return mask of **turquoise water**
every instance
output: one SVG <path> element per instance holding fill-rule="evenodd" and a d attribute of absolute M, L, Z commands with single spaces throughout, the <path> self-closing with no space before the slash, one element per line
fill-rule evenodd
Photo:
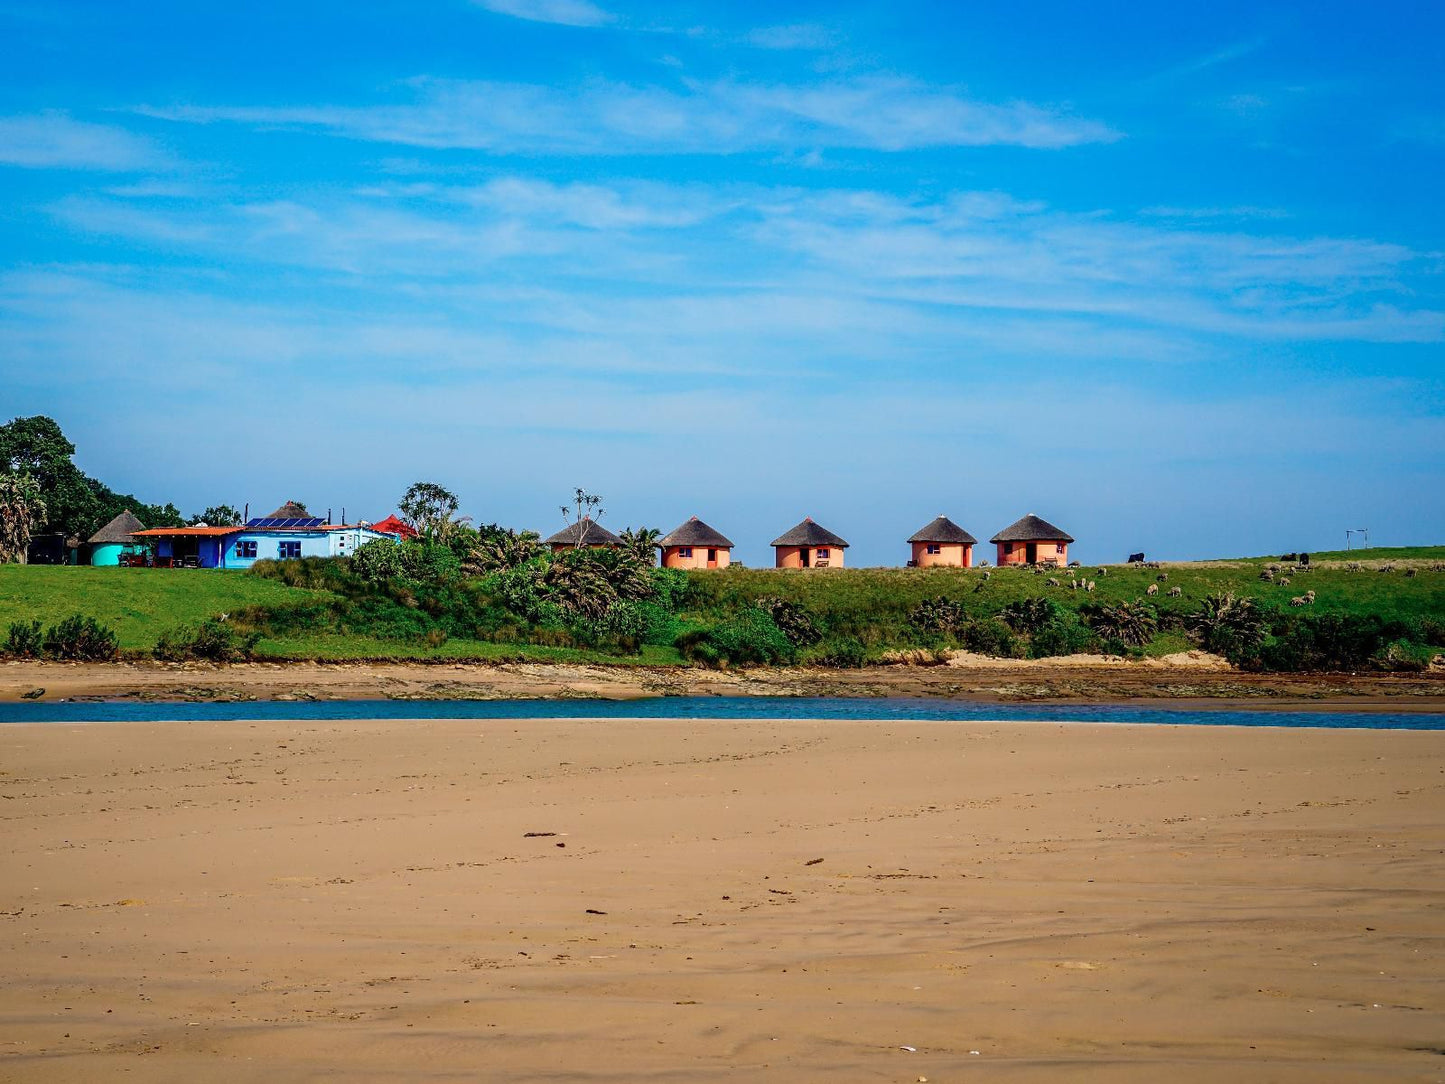
<path fill-rule="evenodd" d="M 261 701 L 226 703 L 116 702 L 68 702 L 0 704 L 0 723 L 47 723 L 156 721 L 451 719 L 560 719 L 593 718 L 626 719 L 677 718 L 713 720 L 750 719 L 960 721 L 1021 721 L 1225 726 L 1445 730 L 1445 711 L 1360 713 L 1347 711 L 1191 710 L 1132 705 L 1021 705 L 905 698 L 667 697 L 628 701 L 599 700 L 415 701 L 393 700 L 329 701 Z"/>

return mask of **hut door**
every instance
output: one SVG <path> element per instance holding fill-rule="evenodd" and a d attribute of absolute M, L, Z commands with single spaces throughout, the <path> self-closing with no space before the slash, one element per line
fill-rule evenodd
<path fill-rule="evenodd" d="M 800 559 L 801 567 L 805 568 L 810 567 L 811 555 L 811 547 L 802 547 L 800 550 Z"/>
<path fill-rule="evenodd" d="M 1037 543 L 1028 543 L 1026 546 L 1026 563 L 1033 564 L 1037 563 Z"/>

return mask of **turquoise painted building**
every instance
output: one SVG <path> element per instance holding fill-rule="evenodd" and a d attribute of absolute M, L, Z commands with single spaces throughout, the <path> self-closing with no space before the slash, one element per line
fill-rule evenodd
<path fill-rule="evenodd" d="M 145 526 L 134 514 L 127 510 L 118 515 L 94 534 L 88 541 L 89 563 L 94 566 L 113 567 L 119 565 L 121 554 L 135 552 L 140 548 L 140 543 L 134 536 L 136 531 L 145 531 Z"/>

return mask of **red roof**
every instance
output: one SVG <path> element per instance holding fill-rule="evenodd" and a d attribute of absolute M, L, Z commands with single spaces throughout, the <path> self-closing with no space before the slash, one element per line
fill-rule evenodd
<path fill-rule="evenodd" d="M 158 528 L 131 532 L 134 537 L 170 537 L 174 536 L 217 537 L 237 532 L 242 529 L 234 526 L 224 527 L 195 527 Z"/>
<path fill-rule="evenodd" d="M 418 533 L 415 529 L 399 518 L 394 513 L 381 521 L 371 524 L 372 529 L 380 532 L 399 535 L 405 538 L 416 538 Z"/>

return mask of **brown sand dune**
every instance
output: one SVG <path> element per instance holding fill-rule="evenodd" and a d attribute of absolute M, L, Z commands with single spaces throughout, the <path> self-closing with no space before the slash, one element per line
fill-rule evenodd
<path fill-rule="evenodd" d="M 332 723 L 10 725 L 0 731 L 0 1079 L 18 1081 L 746 1080 L 1425 1081 L 1445 1079 L 1445 733 L 1019 724 L 624 721 L 389 721 Z"/>

